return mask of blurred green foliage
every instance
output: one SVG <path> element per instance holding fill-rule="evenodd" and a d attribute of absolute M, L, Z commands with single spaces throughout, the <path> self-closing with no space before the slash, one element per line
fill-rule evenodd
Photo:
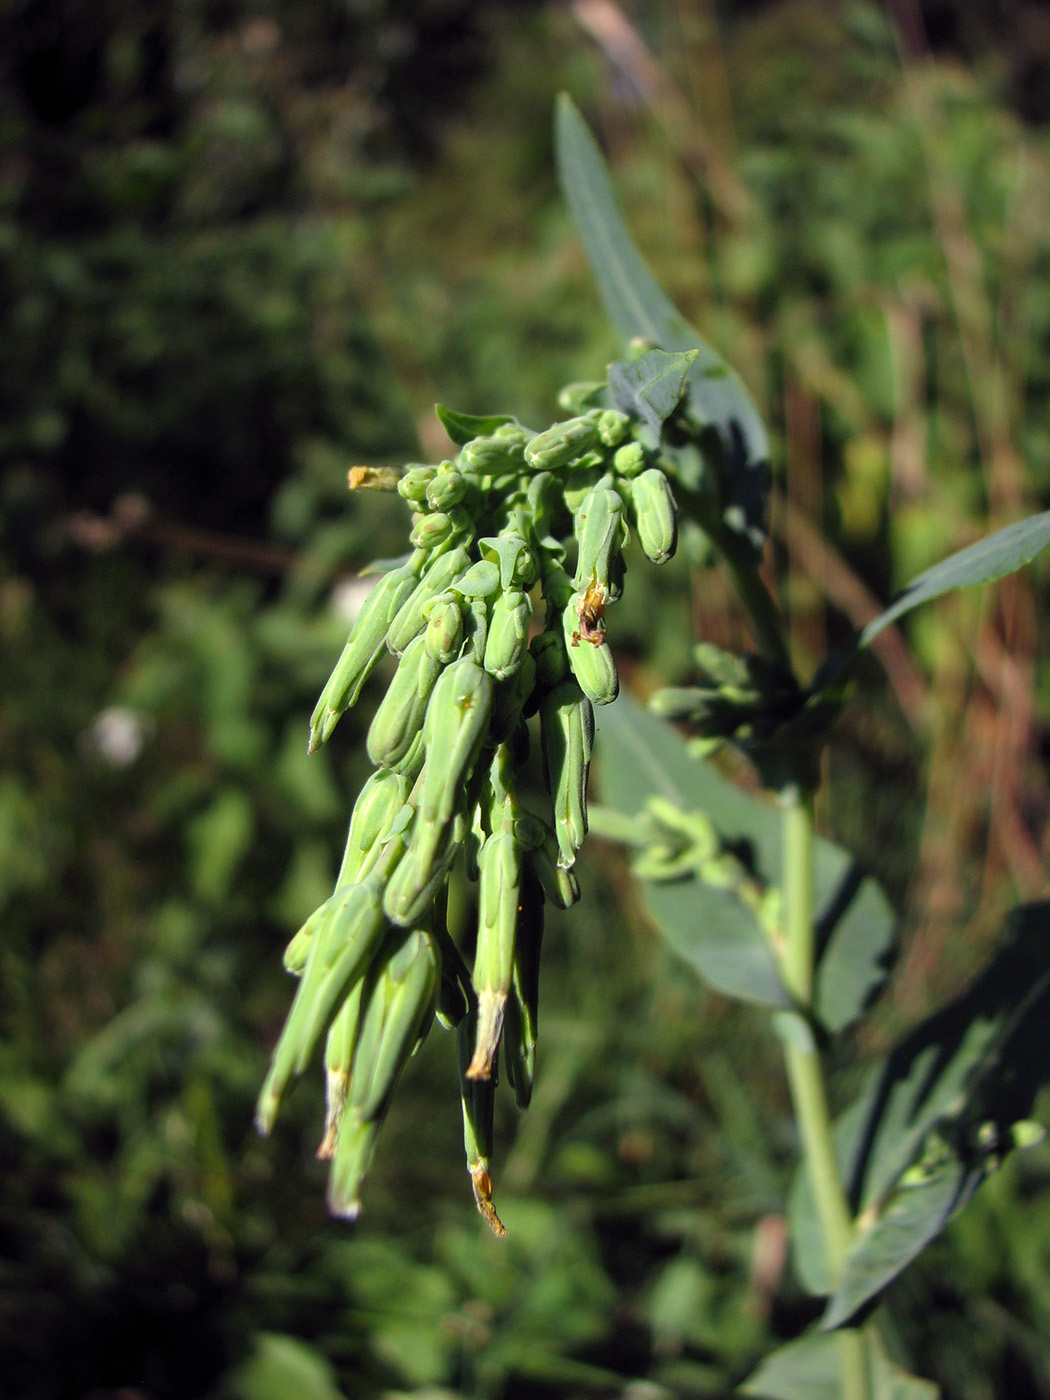
<path fill-rule="evenodd" d="M 436 1048 L 419 1056 L 389 1121 L 361 1227 L 351 1234 L 324 1215 L 317 1096 L 297 1094 L 273 1142 L 251 1133 L 253 1099 L 291 990 L 278 958 L 288 932 L 328 892 L 361 765 L 364 714 L 308 762 L 305 722 L 345 634 L 357 567 L 400 546 L 398 507 L 345 499 L 345 468 L 442 452 L 430 404 L 549 420 L 555 386 L 599 371 L 616 350 L 554 191 L 548 126 L 555 92 L 565 86 L 600 119 L 639 240 L 672 293 L 751 384 L 775 430 L 783 476 L 776 556 L 804 656 L 852 605 L 837 568 L 880 595 L 981 528 L 1048 501 L 1050 155 L 1038 65 L 1014 30 L 998 52 L 963 4 L 952 51 L 911 52 L 875 3 L 729 5 L 658 5 L 636 14 L 663 78 L 647 89 L 625 48 L 615 69 L 567 9 L 456 0 L 281 5 L 11 0 L 0 13 L 0 1006 L 0 1348 L 5 1392 L 22 1398 L 318 1396 L 725 1395 L 775 1339 L 795 1335 L 810 1308 L 783 1281 L 780 1221 L 793 1152 L 785 1094 L 761 1034 L 665 959 L 613 855 L 595 850 L 579 911 L 550 928 L 537 1098 L 521 1124 L 501 1123 L 504 1245 L 483 1235 L 462 1169 L 454 1093 Z M 980 934 L 1018 893 L 1043 893 L 1046 735 L 1043 580 L 995 605 L 960 598 L 915 628 L 921 690 L 910 724 L 873 670 L 871 719 L 846 723 L 833 758 L 831 825 L 872 863 L 920 930 L 887 1018 L 917 1014 L 975 953 L 943 948 L 948 914 Z M 1038 1149 L 1005 1173 L 890 1298 L 901 1356 L 959 1400 L 1046 1395 L 1050 1156 Z M 693 621 L 716 641 L 741 634 L 717 587 L 695 598 L 678 563 L 629 593 L 617 634 L 638 690 L 682 675 Z M 815 553 L 796 516 L 825 528 L 835 554 Z"/>

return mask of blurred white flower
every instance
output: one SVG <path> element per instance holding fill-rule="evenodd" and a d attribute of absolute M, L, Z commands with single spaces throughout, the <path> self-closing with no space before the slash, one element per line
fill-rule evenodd
<path fill-rule="evenodd" d="M 340 619 L 351 625 L 356 620 L 366 599 L 378 581 L 379 576 L 346 578 L 337 583 L 332 592 L 329 605 Z"/>
<path fill-rule="evenodd" d="M 127 767 L 137 759 L 141 752 L 151 725 L 147 718 L 127 707 L 113 706 L 100 712 L 89 727 L 84 737 L 88 746 L 99 756 L 114 767 Z"/>

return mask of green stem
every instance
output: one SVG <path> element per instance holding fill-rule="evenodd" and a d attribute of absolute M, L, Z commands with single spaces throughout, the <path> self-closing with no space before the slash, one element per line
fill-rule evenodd
<path fill-rule="evenodd" d="M 781 970 L 788 990 L 799 1007 L 807 1010 L 811 1007 L 815 961 L 813 801 L 812 794 L 794 785 L 781 794 L 782 820 L 784 931 L 785 942 Z"/>
<path fill-rule="evenodd" d="M 812 1007 L 815 955 L 813 874 L 814 868 L 813 797 L 795 785 L 782 792 L 784 943 L 780 971 L 798 1009 L 781 1015 L 780 1026 L 788 1078 L 805 1161 L 821 1227 L 827 1264 L 833 1287 L 841 1278 L 853 1233 L 853 1223 L 837 1165 L 822 1068 L 809 1017 Z M 869 1400 L 870 1392 L 865 1343 L 862 1333 L 847 1330 L 841 1334 L 842 1400 Z"/>
<path fill-rule="evenodd" d="M 817 1208 L 830 1278 L 834 1286 L 841 1279 L 853 1234 L 853 1221 L 836 1160 L 823 1073 L 811 1023 L 815 963 L 813 794 L 807 787 L 796 782 L 782 791 L 784 945 L 780 960 L 781 974 L 797 1008 L 779 1017 L 787 1072 L 805 1162 Z M 751 621 L 758 647 L 765 658 L 792 674 L 791 658 L 785 641 L 783 620 L 756 567 L 755 560 L 737 536 L 704 503 L 696 502 L 696 513 L 728 569 Z M 839 1333 L 842 1400 L 870 1400 L 871 1392 L 866 1341 L 862 1332 L 848 1328 Z"/>
<path fill-rule="evenodd" d="M 717 545 L 751 621 L 759 649 L 765 658 L 791 673 L 791 659 L 784 640 L 782 618 L 772 597 L 765 585 L 750 554 L 744 550 L 736 536 L 726 529 L 721 529 L 717 539 Z"/>
<path fill-rule="evenodd" d="M 697 493 L 689 493 L 679 489 L 683 504 L 688 503 L 688 511 L 701 526 L 728 569 L 739 596 L 749 616 L 760 652 L 767 659 L 791 673 L 791 660 L 784 638 L 784 624 L 776 603 L 762 580 L 753 554 L 741 538 L 725 525 L 718 507 L 708 498 Z"/>

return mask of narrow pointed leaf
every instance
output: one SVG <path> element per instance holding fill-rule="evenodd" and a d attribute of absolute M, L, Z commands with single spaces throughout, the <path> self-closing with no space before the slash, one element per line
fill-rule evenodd
<path fill-rule="evenodd" d="M 877 1222 L 863 1234 L 850 1253 L 844 1280 L 834 1294 L 821 1321 L 822 1328 L 829 1331 L 848 1322 L 868 1302 L 884 1290 L 941 1231 L 955 1213 L 970 1200 L 988 1172 L 981 1162 L 969 1164 L 953 1153 L 920 1182 L 898 1186 L 881 1209 Z"/>
<path fill-rule="evenodd" d="M 1029 1117 L 1036 1094 L 1050 1077 L 1050 901 L 1015 910 L 1002 949 L 966 992 L 913 1030 L 876 1070 L 865 1096 L 847 1112 L 852 1124 L 848 1176 L 850 1196 L 867 1225 L 850 1252 L 844 1277 L 830 1303 L 824 1326 L 842 1325 L 880 1293 L 943 1228 L 1013 1145 L 1011 1126 Z"/>
<path fill-rule="evenodd" d="M 868 646 L 889 626 L 915 608 L 951 591 L 995 581 L 1012 573 L 1031 562 L 1050 542 L 1050 512 L 1043 512 L 1014 523 L 939 562 L 908 584 L 891 604 L 848 642 L 827 657 L 814 682 L 814 690 L 830 687 L 844 675 L 860 650 Z"/>
<path fill-rule="evenodd" d="M 947 592 L 996 580 L 1016 571 L 1031 561 L 1050 543 L 1050 510 L 1014 523 L 938 563 L 912 581 L 886 610 L 864 628 L 860 635 L 859 644 L 866 647 L 888 626 L 910 610 Z"/>
<path fill-rule="evenodd" d="M 436 403 L 435 413 L 449 437 L 456 445 L 462 446 L 476 437 L 489 436 L 502 426 L 515 421 L 511 415 L 498 415 L 478 416 L 461 413 Z"/>
<path fill-rule="evenodd" d="M 567 95 L 561 94 L 556 110 L 555 129 L 558 170 L 563 194 L 592 267 L 610 320 L 626 340 L 642 337 L 665 351 L 698 351 L 685 381 L 689 404 L 698 419 L 716 429 L 723 451 L 728 484 L 726 522 L 759 549 L 765 533 L 764 513 L 768 494 L 768 441 L 764 425 L 742 381 L 686 321 L 656 281 L 633 244 L 600 151 L 583 118 Z"/>

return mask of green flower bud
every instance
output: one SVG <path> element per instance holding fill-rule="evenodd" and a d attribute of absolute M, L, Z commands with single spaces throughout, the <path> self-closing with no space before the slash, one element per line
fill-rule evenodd
<path fill-rule="evenodd" d="M 576 467 L 571 478 L 568 478 L 562 492 L 562 497 L 565 508 L 574 516 L 578 513 L 591 491 L 598 486 L 611 486 L 614 480 L 613 476 L 600 464 L 583 469 Z"/>
<path fill-rule="evenodd" d="M 491 758 L 481 776 L 476 816 L 485 838 L 499 828 L 505 816 L 513 816 L 517 783 L 517 772 L 511 751 L 503 742 L 496 742 Z"/>
<path fill-rule="evenodd" d="M 542 578 L 542 591 L 547 611 L 548 627 L 552 626 L 551 619 L 554 614 L 561 612 L 574 594 L 572 581 L 559 560 L 547 558 Z"/>
<path fill-rule="evenodd" d="M 528 865 L 537 878 L 544 893 L 555 907 L 565 910 L 570 908 L 580 897 L 579 884 L 573 871 L 559 865 L 560 854 L 555 834 L 547 824 L 531 813 L 521 812 L 516 823 L 516 832 L 520 844 L 525 852 Z"/>
<path fill-rule="evenodd" d="M 561 512 L 562 501 L 557 479 L 551 472 L 536 472 L 530 476 L 526 491 L 526 510 L 532 525 L 532 537 L 543 541 L 544 548 L 561 549 L 552 533 L 556 518 Z"/>
<path fill-rule="evenodd" d="M 417 810 L 407 850 L 388 880 L 383 902 L 389 919 L 403 927 L 417 923 L 435 896 L 463 840 L 469 823 L 467 815 L 472 809 L 469 783 L 489 726 L 493 684 L 491 677 L 465 656 L 444 670 L 432 693 L 424 724 L 423 739 L 428 757 L 419 780 Z"/>
<path fill-rule="evenodd" d="M 483 845 L 479 858 L 478 926 L 473 983 L 479 1001 L 475 1050 L 466 1072 L 468 1078 L 490 1079 L 502 1029 L 504 1010 L 513 975 L 513 958 L 521 874 L 520 856 L 515 838 L 509 830 L 501 830 L 490 836 Z"/>
<path fill-rule="evenodd" d="M 644 552 L 654 563 L 661 564 L 673 556 L 677 542 L 677 506 L 667 478 L 657 467 L 643 472 L 631 482 L 631 495 L 634 517 L 640 543 Z"/>
<path fill-rule="evenodd" d="M 464 655 L 469 655 L 480 664 L 483 664 L 488 632 L 490 604 L 487 599 L 475 598 L 470 600 L 464 614 Z"/>
<path fill-rule="evenodd" d="M 491 610 L 484 656 L 484 668 L 498 680 L 504 679 L 519 669 L 526 654 L 532 606 L 528 595 L 520 589 L 511 588 L 497 596 Z"/>
<path fill-rule="evenodd" d="M 489 739 L 496 744 L 508 742 L 517 735 L 524 735 L 525 753 L 527 757 L 527 726 L 522 723 L 531 703 L 535 686 L 536 667 L 532 657 L 526 651 L 517 669 L 506 679 L 498 682 L 494 688 L 489 730 Z"/>
<path fill-rule="evenodd" d="M 572 598 L 563 611 L 563 628 L 570 667 L 584 694 L 595 704 L 606 704 L 614 701 L 618 693 L 618 679 L 615 663 L 610 649 L 604 640 L 604 599 L 599 592 L 589 593 L 580 599 Z"/>
<path fill-rule="evenodd" d="M 426 625 L 424 609 L 431 600 L 454 586 L 456 581 L 470 566 L 470 556 L 465 548 L 459 546 L 430 558 L 416 586 L 400 607 L 390 624 L 386 639 L 388 648 L 397 656 Z"/>
<path fill-rule="evenodd" d="M 292 1077 L 302 1072 L 337 1003 L 345 997 L 370 960 L 386 926 L 382 905 L 382 883 L 373 877 L 335 892 L 322 926 L 317 931 L 293 1003 L 272 1056 L 271 1065 L 258 1102 L 256 1122 L 260 1132 L 268 1134 L 283 1095 Z"/>
<path fill-rule="evenodd" d="M 402 498 L 416 510 L 421 510 L 425 507 L 427 489 L 438 473 L 438 467 L 429 465 L 409 465 L 398 483 L 397 489 Z"/>
<path fill-rule="evenodd" d="M 316 968 L 308 966 L 307 973 L 319 980 L 315 997 L 308 999 L 299 1031 L 300 1047 L 295 1066 L 296 1074 L 305 1071 L 317 1043 L 332 1019 L 335 1009 L 365 974 L 389 927 L 382 910 L 383 874 L 372 873 L 353 886 L 337 889 L 333 897 L 332 912 L 319 937 Z"/>
<path fill-rule="evenodd" d="M 355 622 L 343 651 L 311 717 L 309 749 L 311 753 L 326 742 L 342 714 L 357 701 L 363 686 L 383 651 L 391 621 L 407 603 L 419 586 L 415 566 L 408 564 L 385 574 L 368 595 Z"/>
<path fill-rule="evenodd" d="M 440 975 L 440 956 L 434 936 L 424 928 L 411 931 L 378 973 L 370 992 L 366 987 L 364 1008 L 353 1059 L 348 1096 L 349 1103 L 365 1121 L 385 1114 L 396 1083 L 420 1036 L 432 1018 Z"/>
<path fill-rule="evenodd" d="M 303 972 L 313 940 L 329 909 L 330 900 L 326 900 L 320 907 L 313 912 L 289 942 L 284 952 L 283 961 L 286 971 L 298 976 Z"/>
<path fill-rule="evenodd" d="M 524 450 L 530 436 L 520 425 L 503 425 L 508 431 L 499 430 L 493 435 L 474 438 L 463 447 L 459 458 L 465 468 L 478 476 L 501 476 L 520 472 L 524 466 Z"/>
<path fill-rule="evenodd" d="M 504 1064 L 519 1108 L 526 1109 L 531 1099 L 537 1042 L 540 958 L 544 925 L 543 914 L 543 893 L 535 874 L 527 864 L 523 870 L 514 947 L 512 980 L 504 1015 L 503 1034 Z"/>
<path fill-rule="evenodd" d="M 439 829 L 416 821 L 409 846 L 388 880 L 384 894 L 384 908 L 391 921 L 401 927 L 411 927 L 425 918 L 441 892 L 449 871 L 466 835 L 466 819 L 458 812 L 447 828 Z"/>
<path fill-rule="evenodd" d="M 463 637 L 463 613 L 455 593 L 450 591 L 440 595 L 429 603 L 424 610 L 427 621 L 424 644 L 427 654 L 444 665 L 453 661 L 461 648 Z"/>
<path fill-rule="evenodd" d="M 367 780 L 356 800 L 351 818 L 344 855 L 336 882 L 336 888 L 354 884 L 365 874 L 378 856 L 380 847 L 389 837 L 409 795 L 410 783 L 401 775 L 382 768 Z"/>
<path fill-rule="evenodd" d="M 427 709 L 424 732 L 428 755 L 433 754 L 437 761 L 425 767 L 419 807 L 420 820 L 446 826 L 458 806 L 457 799 L 472 771 L 487 733 L 492 704 L 493 684 L 491 677 L 473 661 L 464 657 L 444 670 L 435 687 Z"/>
<path fill-rule="evenodd" d="M 525 449 L 525 461 L 533 470 L 557 470 L 580 458 L 594 447 L 599 442 L 598 427 L 594 417 L 589 415 L 566 420 L 557 424 L 532 439 Z"/>
<path fill-rule="evenodd" d="M 646 469 L 648 457 L 644 447 L 639 441 L 629 441 L 618 448 L 613 459 L 613 469 L 619 475 L 628 479 L 636 477 Z"/>
<path fill-rule="evenodd" d="M 529 649 L 536 663 L 536 682 L 543 690 L 552 689 L 564 679 L 568 671 L 568 664 L 564 640 L 560 633 L 552 630 L 547 630 L 536 635 L 531 641 Z"/>
<path fill-rule="evenodd" d="M 457 1031 L 457 1052 L 459 1063 L 466 1158 L 477 1208 L 495 1234 L 502 1237 L 506 1232 L 493 1206 L 490 1164 L 493 1141 L 493 1122 L 495 1079 L 472 1079 L 467 1077 L 467 1068 L 473 1057 L 476 1038 L 476 1016 L 471 1014 L 462 1021 Z"/>
<path fill-rule="evenodd" d="M 418 730 L 406 752 L 400 757 L 392 761 L 389 766 L 389 771 L 406 778 L 410 783 L 415 780 L 422 768 L 425 760 L 425 747 L 422 730 Z"/>
<path fill-rule="evenodd" d="M 427 486 L 425 496 L 427 506 L 433 511 L 446 512 L 463 501 L 467 488 L 467 483 L 462 474 L 451 467 L 446 471 L 443 464 L 437 475 Z"/>
<path fill-rule="evenodd" d="M 540 705 L 541 737 L 545 781 L 554 806 L 554 827 L 559 849 L 559 865 L 567 869 L 571 867 L 587 833 L 586 787 L 594 733 L 593 708 L 574 681 L 565 681 L 546 696 Z"/>
<path fill-rule="evenodd" d="M 328 1210 L 336 1217 L 352 1221 L 358 1218 L 361 1209 L 360 1190 L 372 1160 L 381 1124 L 377 1119 L 365 1120 L 355 1111 L 347 1109 L 341 1116 L 334 1155 L 328 1181 L 327 1198 Z"/>
<path fill-rule="evenodd" d="M 601 705 L 612 703 L 618 695 L 618 675 L 611 650 L 605 642 L 598 645 L 583 644 L 570 653 L 570 666 L 582 690 L 594 704 Z"/>
<path fill-rule="evenodd" d="M 365 980 L 360 979 L 337 1013 L 328 1032 L 325 1049 L 326 1095 L 326 1112 L 324 1132 L 317 1154 L 319 1160 L 330 1160 L 335 1154 L 339 1131 L 345 1111 L 354 1049 L 359 1022 L 362 996 Z"/>
<path fill-rule="evenodd" d="M 369 757 L 376 766 L 390 768 L 405 756 L 422 728 L 430 695 L 442 669 L 442 663 L 430 655 L 426 648 L 426 633 L 421 633 L 412 640 L 403 653 L 396 672 L 374 717 L 368 733 L 367 746 Z"/>
<path fill-rule="evenodd" d="M 413 547 L 430 551 L 439 549 L 457 538 L 467 538 L 473 533 L 473 521 L 469 514 L 460 507 L 451 507 L 447 513 L 441 511 L 417 516 L 409 538 Z"/>
<path fill-rule="evenodd" d="M 587 496 L 575 517 L 575 531 L 580 544 L 574 585 L 581 592 L 598 587 L 605 591 L 607 601 L 611 575 L 620 556 L 626 537 L 626 530 L 623 519 L 623 502 L 618 492 L 606 487 L 595 487 Z"/>
<path fill-rule="evenodd" d="M 601 443 L 608 448 L 617 448 L 624 443 L 630 432 L 630 419 L 626 414 L 613 409 L 608 409 L 601 413 L 598 419 L 598 432 Z"/>

